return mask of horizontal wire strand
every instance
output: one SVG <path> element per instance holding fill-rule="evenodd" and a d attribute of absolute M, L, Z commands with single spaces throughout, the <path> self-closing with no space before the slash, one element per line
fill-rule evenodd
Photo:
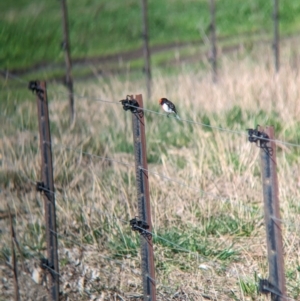
<path fill-rule="evenodd" d="M 204 261 L 214 263 L 213 261 L 207 259 L 207 258 L 200 255 L 196 252 L 186 249 L 175 243 L 159 235 L 154 232 L 150 232 L 138 226 L 134 226 L 137 228 L 152 236 L 154 236 L 161 240 L 170 244 L 174 246 L 178 250 L 180 250 L 195 256 L 204 260 Z M 127 224 L 129 227 L 130 225 L 130 221 L 125 220 L 112 215 L 108 213 L 97 210 L 96 212 L 101 215 L 107 217 L 117 220 L 124 224 Z M 57 233 L 55 233 L 59 235 L 61 234 Z M 55 232 L 53 231 L 52 231 L 53 233 Z"/>
<path fill-rule="evenodd" d="M 157 172 L 150 169 L 146 169 L 140 166 L 138 168 L 141 170 L 146 171 L 151 174 L 156 175 L 170 182 L 171 182 L 175 183 L 194 191 L 199 192 L 207 196 L 213 197 L 213 198 L 221 200 L 225 202 L 234 197 L 230 196 L 221 196 L 202 190 L 195 186 L 191 186 L 183 182 L 169 177 L 163 174 Z M 58 146 L 61 148 L 66 149 L 70 151 L 73 151 L 79 154 L 83 154 L 92 157 L 98 158 L 106 161 L 113 162 L 130 167 L 135 168 L 135 164 L 133 162 L 132 164 L 119 161 L 116 160 L 112 158 L 104 157 L 85 152 L 60 144 L 60 145 L 53 143 L 52 142 L 53 147 Z M 248 210 L 253 211 L 253 208 L 245 205 L 242 207 Z"/>
<path fill-rule="evenodd" d="M 237 198 L 229 195 L 227 196 L 222 196 L 211 193 L 201 189 L 200 188 L 195 186 L 191 186 L 179 180 L 174 179 L 167 176 L 163 174 L 157 172 L 150 169 L 146 169 L 140 166 L 139 165 L 139 169 L 146 171 L 151 174 L 158 176 L 170 182 L 172 182 L 180 185 L 181 186 L 200 193 L 213 198 L 216 199 L 226 202 L 230 199 Z M 79 154 L 103 160 L 105 161 L 114 162 L 118 164 L 135 168 L 135 164 L 133 162 L 132 164 L 125 162 L 120 161 L 113 158 L 112 158 L 101 156 L 86 152 L 81 149 L 76 149 L 66 145 L 59 143 L 60 144 L 54 143 L 52 141 L 51 145 L 54 147 L 59 147 L 60 149 L 64 149 Z M 243 208 L 249 211 L 255 210 L 251 207 L 246 205 L 242 205 Z M 53 192 L 45 188 L 46 189 L 42 188 L 47 192 L 49 192 L 55 194 L 55 192 Z M 37 182 L 35 182 L 31 179 L 28 176 L 28 178 L 32 183 L 37 184 Z M 50 145 L 50 143 L 46 141 L 44 142 Z"/>
<path fill-rule="evenodd" d="M 210 260 L 208 260 L 204 257 L 200 255 L 196 252 L 194 252 L 184 248 L 177 244 L 163 237 L 158 235 L 154 232 L 150 232 L 141 228 L 137 226 L 136 227 L 144 231 L 148 234 L 150 234 L 156 237 L 161 240 L 166 242 L 176 247 L 177 250 L 179 250 L 183 251 L 192 255 L 194 255 L 198 258 L 201 258 L 207 262 L 214 262 Z M 101 212 L 97 211 L 98 214 L 104 215 L 113 219 L 115 219 L 122 222 L 123 223 L 129 224 L 129 221 L 124 220 L 106 213 Z M 61 193 L 56 192 L 56 193 L 46 189 L 44 189 L 48 192 L 52 193 L 56 195 L 56 198 L 59 197 L 59 193 L 60 195 L 60 197 L 65 198 Z M 29 182 L 36 183 L 32 179 L 28 178 L 27 179 L 31 181 Z M 51 232 L 55 233 L 55 231 L 50 230 L 52 231 Z M 61 234 L 57 233 L 56 234 L 60 235 Z M 64 192 L 66 191 L 65 189 Z"/>
<path fill-rule="evenodd" d="M 224 128 L 216 126 L 212 126 L 204 123 L 193 121 L 194 120 L 184 119 L 180 118 L 180 121 L 183 121 L 192 124 L 198 125 L 209 128 L 234 134 L 236 134 L 248 136 L 248 134 L 242 131 L 238 131 Z M 105 100 L 95 97 L 81 96 L 77 94 L 73 93 L 72 96 L 73 96 L 80 99 L 84 99 L 103 102 L 106 103 L 116 104 L 120 105 L 120 101 L 117 101 Z M 262 139 L 263 140 L 267 141 L 271 141 L 285 145 L 290 146 L 296 147 L 300 147 L 300 144 L 293 143 L 287 142 L 281 140 L 275 139 L 264 138 L 253 135 L 253 137 Z M 140 109 L 140 110 L 154 114 L 166 117 L 168 117 L 168 115 L 166 114 L 144 108 L 140 108 L 129 104 L 127 106 Z M 62 92 L 56 90 L 56 91 L 53 90 L 51 91 L 60 94 L 62 94 L 67 97 L 69 97 L 70 93 Z M 18 79 L 24 83 L 29 83 L 15 76 L 11 75 L 9 76 L 13 78 Z M 171 116 L 171 118 L 176 118 L 172 116 Z"/>

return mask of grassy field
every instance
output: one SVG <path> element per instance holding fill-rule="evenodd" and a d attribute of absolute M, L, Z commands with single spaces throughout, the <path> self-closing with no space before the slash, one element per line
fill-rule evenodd
<path fill-rule="evenodd" d="M 266 296 L 257 294 L 257 278 L 268 278 L 268 273 L 259 154 L 259 149 L 247 141 L 246 129 L 262 125 L 275 125 L 276 139 L 300 144 L 299 71 L 298 44 L 282 44 L 282 65 L 280 74 L 274 76 L 270 46 L 254 46 L 252 53 L 237 51 L 234 55 L 221 57 L 218 85 L 212 85 L 210 75 L 203 71 L 182 68 L 182 73 L 167 76 L 156 74 L 153 85 L 153 98 L 144 100 L 146 108 L 159 111 L 157 99 L 165 95 L 175 102 L 181 117 L 241 132 L 236 134 L 211 129 L 150 113 L 145 113 L 150 187 L 154 233 L 154 245 L 158 300 L 267 300 Z M 62 300 L 141 300 L 142 288 L 140 271 L 139 235 L 130 230 L 129 220 L 137 215 L 137 207 L 130 113 L 123 111 L 121 106 L 98 101 L 95 99 L 118 100 L 131 93 L 144 93 L 144 79 L 128 80 L 111 77 L 108 81 L 98 77 L 94 84 L 77 84 L 78 91 L 88 99 L 76 99 L 76 124 L 69 129 L 68 106 L 61 87 L 49 86 L 50 112 L 55 179 Z M 45 254 L 45 240 L 42 196 L 35 190 L 33 182 L 40 180 L 40 157 L 35 97 L 28 92 L 26 100 L 16 105 L 4 107 L 0 116 L 2 127 L 0 145 L 1 212 L 6 212 L 8 203 L 15 213 L 15 228 L 23 257 L 26 271 L 21 267 L 22 257 L 18 254 L 22 300 L 39 300 L 46 294 L 44 286 L 31 280 L 34 273 L 37 282 L 41 282 L 43 271 L 38 266 L 40 256 Z M 296 300 L 300 299 L 299 222 L 300 148 L 279 144 L 277 150 L 278 174 L 288 296 Z M 0 257 L 0 300 L 12 299 L 12 273 L 8 267 L 11 257 L 8 221 L 3 217 L 0 221 L 1 252 Z M 113 159 L 104 161 L 103 156 Z"/>
<path fill-rule="evenodd" d="M 119 1 L 109 1 L 81 0 L 75 4 L 68 0 L 72 56 L 73 62 L 73 74 L 76 90 L 78 81 L 92 80 L 96 77 L 104 77 L 107 83 L 112 75 L 124 81 L 142 77 L 144 63 L 142 53 L 140 1 L 135 0 Z M 17 105 L 28 94 L 23 82 L 9 81 L 7 71 L 20 77 L 25 81 L 40 79 L 63 84 L 65 77 L 64 55 L 61 48 L 62 34 L 60 1 L 14 0 L 7 3 L 0 3 L 0 109 L 8 104 Z M 149 30 L 150 34 L 152 73 L 161 75 L 178 74 L 182 72 L 182 61 L 191 67 L 195 71 L 208 70 L 209 42 L 207 38 L 209 23 L 209 9 L 207 0 L 192 1 L 168 0 L 164 1 L 152 0 L 149 4 Z M 225 0 L 217 2 L 217 22 L 218 50 L 220 55 L 235 47 L 243 47 L 251 51 L 254 45 L 264 42 L 271 44 L 272 34 L 272 2 L 260 0 L 250 1 Z M 300 29 L 300 5 L 298 0 L 291 0 L 287 2 L 280 1 L 280 32 L 283 37 L 296 34 Z"/>
<path fill-rule="evenodd" d="M 22 69 L 41 64 L 53 64 L 63 61 L 63 53 L 60 45 L 62 40 L 61 10 L 59 1 L 17 0 L 13 0 L 8 3 L 3 0 L 0 4 L 0 64 L 2 69 Z M 142 42 L 141 37 L 141 22 L 140 1 L 136 0 L 117 1 L 82 0 L 75 3 L 68 0 L 70 36 L 73 59 L 87 58 L 109 55 L 139 48 Z M 209 9 L 207 0 L 194 1 L 168 0 L 164 1 L 152 0 L 149 4 L 149 26 L 151 45 L 166 45 L 176 42 L 180 43 L 205 40 L 209 24 Z M 272 32 L 272 2 L 263 0 L 247 1 L 228 0 L 224 1 L 217 1 L 217 33 L 219 37 L 233 37 L 241 34 L 264 33 L 270 36 Z M 300 28 L 300 4 L 298 0 L 290 0 L 288 1 L 280 1 L 280 26 L 283 34 L 298 32 Z"/>

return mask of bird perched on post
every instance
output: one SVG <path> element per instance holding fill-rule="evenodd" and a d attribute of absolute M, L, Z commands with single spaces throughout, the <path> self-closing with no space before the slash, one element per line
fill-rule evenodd
<path fill-rule="evenodd" d="M 174 104 L 166 98 L 160 98 L 159 101 L 159 103 L 164 111 L 168 113 L 167 115 L 169 118 L 169 114 L 170 114 L 174 113 L 176 116 L 176 118 L 180 119 L 180 117 L 178 116 L 176 108 Z"/>

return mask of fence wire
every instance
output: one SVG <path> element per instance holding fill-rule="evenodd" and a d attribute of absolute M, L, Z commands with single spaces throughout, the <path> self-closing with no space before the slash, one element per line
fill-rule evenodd
<path fill-rule="evenodd" d="M 161 236 L 156 233 L 155 230 L 151 232 L 144 230 L 146 233 L 163 241 L 168 243 L 176 248 L 176 250 L 185 252 L 195 256 L 196 258 L 201 259 L 207 262 L 211 262 L 209 259 L 200 255 L 196 252 L 193 252 Z M 97 213 L 106 217 L 110 217 L 112 219 L 119 221 L 124 224 L 128 225 L 129 228 L 130 224 L 130 220 L 127 220 L 119 218 L 107 212 L 96 210 Z M 62 199 L 66 200 L 66 197 L 59 192 L 52 191 L 45 188 L 43 189 L 47 192 L 55 195 L 57 203 L 58 198 L 62 198 Z M 22 175 L 31 183 L 35 185 L 39 181 L 35 181 L 24 174 Z M 143 229 L 137 226 L 135 226 L 139 229 L 143 230 Z M 52 230 L 50 231 L 54 233 L 57 234 L 59 233 L 56 233 Z M 62 191 L 65 192 L 66 190 Z"/>
<path fill-rule="evenodd" d="M 216 130 L 233 134 L 242 135 L 248 137 L 248 133 L 246 131 L 239 131 L 231 129 L 211 125 L 189 119 L 180 118 L 179 121 L 191 124 L 209 128 Z M 121 106 L 120 101 L 107 100 L 95 97 L 80 95 L 73 93 L 72 96 L 78 99 L 82 99 L 103 102 L 101 103 L 114 104 Z M 132 105 L 128 105 L 128 106 L 153 114 L 160 116 L 171 118 L 175 118 L 177 117 L 167 115 L 169 114 L 159 112 L 145 108 L 136 107 Z M 294 147 L 300 147 L 300 144 L 288 142 L 276 139 L 262 138 L 266 141 L 272 141 L 284 145 Z M 5 71 L 6 70 L 0 70 L 0 73 L 7 74 L 7 77 L 10 77 L 23 83 L 28 85 L 28 81 L 26 81 Z M 70 96 L 70 93 L 57 91 L 57 89 L 53 89 L 48 87 L 47 90 L 57 94 L 62 95 L 67 98 Z"/>
<path fill-rule="evenodd" d="M 211 261 L 204 257 L 200 256 L 197 252 L 193 252 L 163 237 L 156 234 L 155 231 L 150 232 L 141 228 L 139 228 L 148 234 L 169 244 L 173 246 L 176 250 L 184 252 L 194 256 L 199 260 L 200 259 L 206 262 L 210 262 L 215 266 L 217 262 Z M 182 186 L 212 197 L 218 199 L 224 199 L 226 200 L 232 197 L 224 197 L 212 194 L 196 187 L 190 186 L 188 184 L 166 176 L 166 175 L 151 170 L 147 170 L 140 167 L 142 169 L 150 173 L 151 174 L 156 175 L 168 181 L 173 182 Z M 105 161 L 109 161 L 127 166 L 134 167 L 134 164 L 122 162 L 113 158 L 105 157 L 86 152 L 81 149 L 76 149 L 66 145 L 60 144 L 53 144 L 52 142 L 52 146 L 71 151 L 75 152 L 79 154 L 94 157 Z M 243 135 L 248 136 L 245 132 L 228 129 L 216 126 L 213 126 L 192 120 L 186 119 L 180 119 L 179 123 L 180 122 L 184 122 L 192 124 L 210 128 L 216 130 L 233 134 Z M 97 101 L 110 104 L 121 104 L 117 101 L 112 101 L 95 98 L 80 96 L 74 94 L 75 97 L 82 99 Z M 295 143 L 291 143 L 279 140 L 275 140 L 264 138 L 264 140 L 269 141 L 273 141 L 288 146 L 299 147 L 300 145 Z M 143 111 L 149 113 L 154 114 L 160 116 L 167 117 L 167 115 L 159 112 L 147 109 L 143 109 Z M 277 293 L 276 291 L 269 288 L 265 288 L 272 293 L 281 297 L 287 300 L 294 300 L 294 299 L 283 296 Z M 111 215 L 110 217 L 128 225 L 129 225 L 129 221 L 124 220 Z M 21 80 L 17 77 L 10 75 L 9 76 L 25 84 L 25 81 Z M 70 239 L 65 237 L 66 235 L 55 233 L 57 235 L 65 239 L 70 240 Z M 37 182 L 31 179 L 26 176 L 26 177 L 33 185 Z M 84 245 L 77 242 L 73 240 L 71 240 L 75 244 L 79 244 L 82 248 Z M 11 122 L 14 122 L 8 118 L 5 114 L 0 114 Z M 288 221 L 282 219 L 278 220 L 283 223 L 287 223 Z M 97 212 L 106 216 L 109 216 L 108 213 L 104 212 L 101 213 Z M 104 256 L 105 259 L 116 261 L 109 257 Z M 55 193 L 55 192 L 47 190 L 47 192 L 51 193 Z M 69 95 L 66 93 L 60 93 L 66 96 Z"/>
<path fill-rule="evenodd" d="M 146 171 L 150 174 L 157 176 L 169 182 L 177 184 L 181 186 L 189 189 L 189 190 L 197 192 L 201 194 L 200 196 L 205 196 L 213 198 L 215 200 L 220 200 L 225 203 L 239 198 L 231 195 L 227 195 L 223 196 L 211 193 L 200 188 L 196 186 L 192 186 L 180 180 L 170 177 L 151 169 L 147 169 L 140 167 L 138 167 L 142 170 Z M 83 155 L 115 163 L 133 168 L 135 168 L 135 164 L 133 163 L 124 162 L 117 160 L 113 158 L 101 156 L 86 152 L 81 149 L 72 148 L 68 145 L 59 144 L 55 143 L 52 143 L 52 147 L 57 147 L 64 150 L 71 151 L 80 155 Z M 250 212 L 260 210 L 246 205 L 241 205 L 245 210 Z M 35 181 L 31 178 L 24 174 L 23 176 L 32 184 L 37 185 L 38 181 Z M 54 194 L 56 193 L 45 188 L 42 189 L 48 192 Z M 48 142 L 45 141 L 45 143 L 50 143 Z"/>

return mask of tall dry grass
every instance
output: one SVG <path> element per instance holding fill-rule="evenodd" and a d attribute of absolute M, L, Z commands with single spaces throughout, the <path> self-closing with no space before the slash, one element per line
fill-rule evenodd
<path fill-rule="evenodd" d="M 155 236 L 155 257 L 158 300 L 205 300 L 266 300 L 256 292 L 258 277 L 267 278 L 268 273 L 259 154 L 259 149 L 247 141 L 246 129 L 261 125 L 275 125 L 277 139 L 300 144 L 299 87 L 298 61 L 291 44 L 286 44 L 282 51 L 282 65 L 279 75 L 274 75 L 270 50 L 263 45 L 249 52 L 243 49 L 230 56 L 221 56 L 218 85 L 212 85 L 210 75 L 203 71 L 191 71 L 184 65 L 180 74 L 165 76 L 157 71 L 153 83 L 153 97 L 144 100 L 145 107 L 159 112 L 158 98 L 167 97 L 175 103 L 182 119 L 188 119 L 239 132 L 232 133 L 176 120 L 148 112 L 145 113 L 153 224 Z M 129 94 L 145 93 L 143 80 L 130 81 L 113 78 L 108 81 L 100 78 L 97 84 L 77 85 L 78 94 L 87 96 L 76 100 L 76 124 L 70 129 L 68 125 L 68 107 L 65 94 L 57 93 L 58 87 L 49 88 L 50 110 L 56 194 L 61 286 L 63 298 L 71 300 L 131 300 L 142 296 L 138 235 L 130 230 L 128 221 L 137 215 L 137 208 L 130 112 L 124 112 L 119 105 L 102 102 L 96 99 L 117 101 Z M 5 119 L 1 141 L 1 211 L 5 212 L 7 203 L 14 209 L 16 231 L 25 262 L 27 273 L 19 267 L 22 297 L 28 300 L 37 300 L 45 294 L 42 278 L 44 272 L 38 266 L 40 256 L 45 256 L 45 240 L 42 196 L 36 192 L 32 181 L 40 181 L 40 158 L 36 108 L 33 96 L 28 95 L 28 100 L 18 106 L 15 114 Z M 296 300 L 300 296 L 299 275 L 299 201 L 299 148 L 278 143 L 277 151 L 278 173 L 288 295 Z M 12 298 L 12 273 L 8 266 L 11 260 L 8 223 L 6 219 L 1 219 L 1 291 L 4 299 Z"/>

